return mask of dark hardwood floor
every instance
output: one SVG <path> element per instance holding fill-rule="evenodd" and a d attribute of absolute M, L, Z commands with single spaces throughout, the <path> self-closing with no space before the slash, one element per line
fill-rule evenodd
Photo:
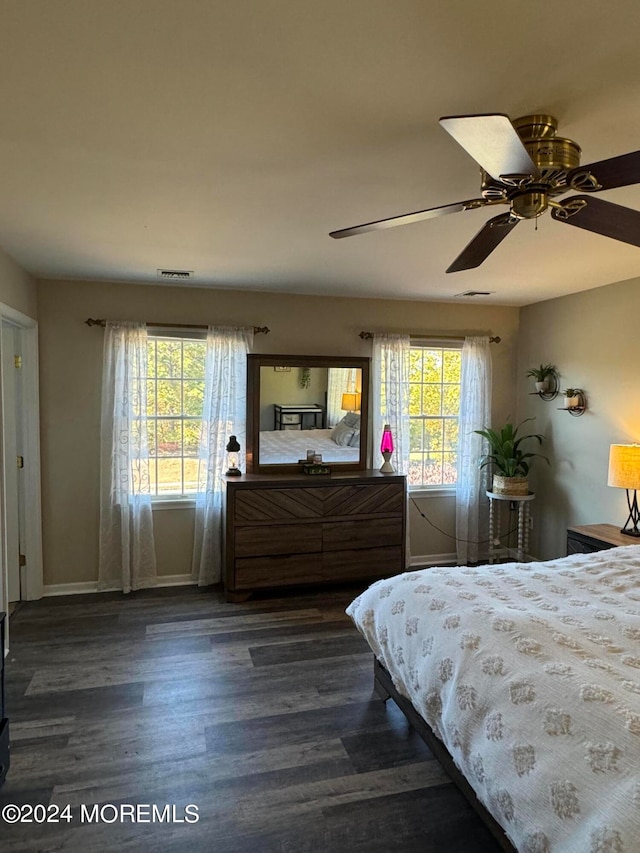
<path fill-rule="evenodd" d="M 7 664 L 7 706 L 11 729 L 11 770 L 0 792 L 0 808 L 8 804 L 70 805 L 71 822 L 8 824 L 0 820 L 1 851 L 211 851 L 215 853 L 310 853 L 400 851 L 427 853 L 495 853 L 497 845 L 395 705 L 373 697 L 371 654 L 343 610 L 360 590 L 353 588 L 259 596 L 243 604 L 226 604 L 221 592 L 187 587 L 139 592 L 52 598 L 23 605 L 10 619 L 11 646 Z M 106 820 L 112 820 L 123 804 L 176 805 L 175 818 L 184 818 L 187 804 L 197 805 L 199 822 L 88 822 L 80 809 L 98 803 Z"/>

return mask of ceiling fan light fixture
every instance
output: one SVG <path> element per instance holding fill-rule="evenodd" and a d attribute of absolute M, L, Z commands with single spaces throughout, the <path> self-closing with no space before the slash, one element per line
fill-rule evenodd
<path fill-rule="evenodd" d="M 541 215 L 547 210 L 548 204 L 548 197 L 546 192 L 538 191 L 532 191 L 519 194 L 512 199 L 511 206 L 511 213 L 518 219 L 534 219 Z"/>

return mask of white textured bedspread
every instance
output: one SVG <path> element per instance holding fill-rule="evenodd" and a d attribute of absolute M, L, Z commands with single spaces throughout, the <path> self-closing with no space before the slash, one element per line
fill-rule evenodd
<path fill-rule="evenodd" d="M 357 462 L 360 454 L 359 447 L 342 446 L 335 443 L 331 438 L 332 429 L 318 429 L 314 430 L 280 430 L 260 432 L 260 464 L 280 464 L 296 462 L 301 459 L 306 459 L 307 450 L 312 450 L 316 453 L 321 454 L 324 462 Z"/>
<path fill-rule="evenodd" d="M 640 546 L 635 545 L 541 563 L 513 563 L 494 566 L 437 568 L 411 572 L 375 583 L 346 609 L 395 683 L 442 740 L 483 803 L 505 829 L 517 849 L 526 853 L 638 853 L 640 849 Z"/>

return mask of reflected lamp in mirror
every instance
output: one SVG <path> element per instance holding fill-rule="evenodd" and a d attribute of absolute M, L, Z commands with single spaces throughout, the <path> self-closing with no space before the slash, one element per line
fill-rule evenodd
<path fill-rule="evenodd" d="M 361 407 L 361 394 L 358 392 L 347 392 L 342 394 L 341 409 L 350 412 L 359 412 Z"/>
<path fill-rule="evenodd" d="M 395 470 L 391 464 L 390 460 L 394 448 L 392 432 L 389 424 L 385 424 L 382 436 L 380 450 L 385 462 L 380 469 L 380 473 L 395 473 Z"/>
<path fill-rule="evenodd" d="M 226 447 L 227 457 L 227 467 L 226 476 L 241 476 L 240 463 L 240 445 L 235 435 L 231 435 Z"/>
<path fill-rule="evenodd" d="M 621 533 L 631 536 L 640 537 L 640 531 L 639 527 L 640 517 L 637 498 L 637 491 L 640 487 L 640 445 L 611 444 L 610 449 L 608 476 L 608 485 L 617 488 L 624 488 L 626 492 L 629 514 Z"/>

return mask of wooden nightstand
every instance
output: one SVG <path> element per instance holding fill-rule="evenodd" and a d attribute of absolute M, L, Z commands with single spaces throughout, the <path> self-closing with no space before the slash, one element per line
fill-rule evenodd
<path fill-rule="evenodd" d="M 583 526 L 576 526 L 567 528 L 567 554 L 582 553 L 590 553 L 620 546 L 640 544 L 640 539 L 621 533 L 618 526 L 611 524 L 595 524 Z"/>

